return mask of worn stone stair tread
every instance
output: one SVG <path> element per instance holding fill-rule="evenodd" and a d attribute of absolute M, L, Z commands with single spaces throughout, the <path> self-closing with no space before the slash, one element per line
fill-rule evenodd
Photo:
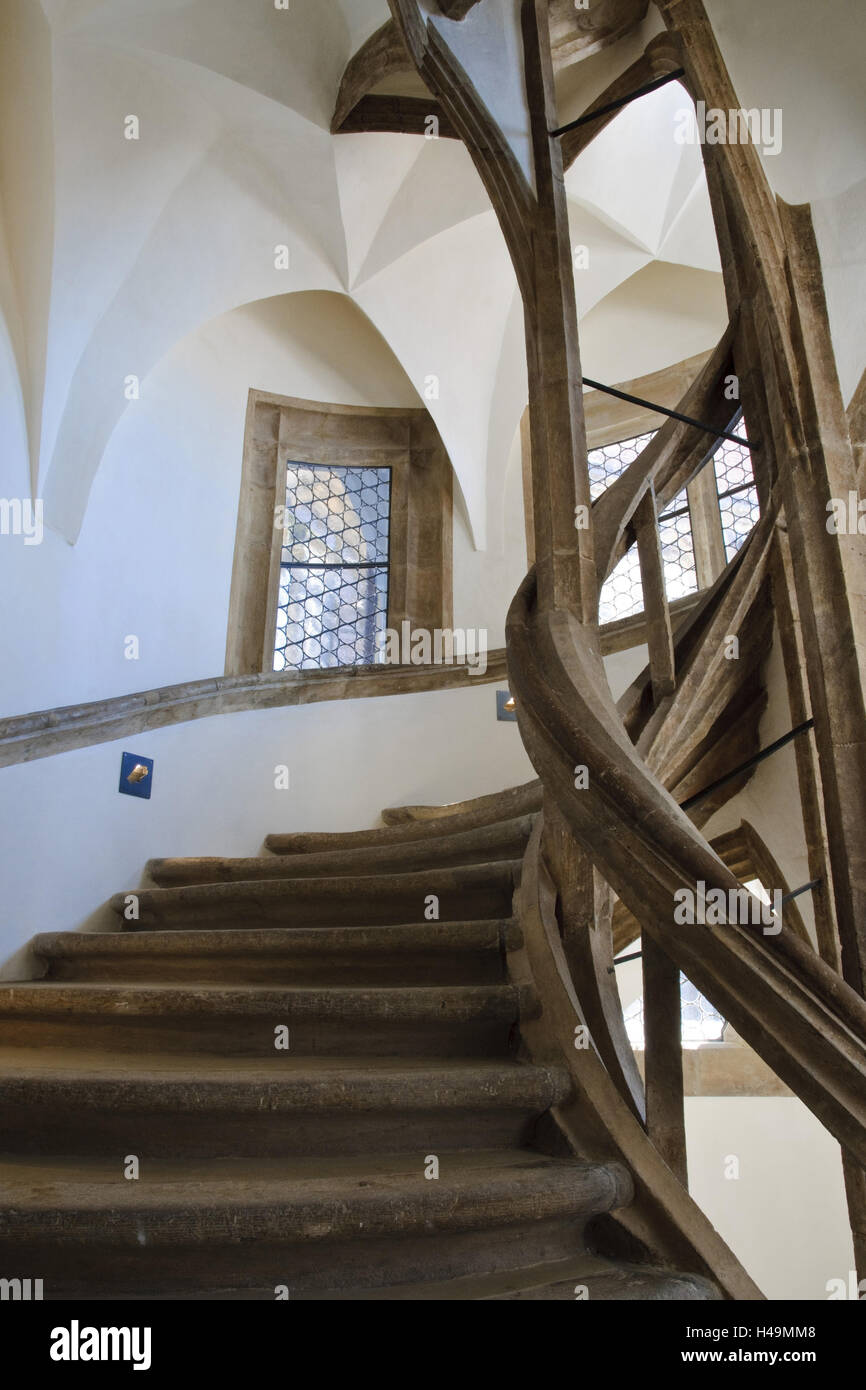
<path fill-rule="evenodd" d="M 500 1295 L 500 1299 L 530 1299 L 552 1301 L 576 1301 L 575 1285 L 586 1285 L 588 1301 L 721 1301 L 721 1293 L 711 1281 L 697 1276 L 640 1265 L 629 1266 L 608 1261 L 604 1270 L 596 1268 L 579 1271 L 573 1282 L 570 1277 L 527 1289 L 523 1289 Z"/>
<path fill-rule="evenodd" d="M 417 905 L 417 922 L 423 921 L 426 901 L 430 895 L 474 904 L 470 916 L 476 919 L 510 915 L 512 893 L 519 880 L 520 860 L 502 860 L 489 863 L 440 868 L 435 866 L 423 872 L 292 879 L 268 879 L 137 890 L 139 920 L 129 921 L 124 918 L 130 893 L 115 894 L 110 905 L 122 920 L 123 930 L 141 930 L 155 922 L 170 930 L 174 922 L 204 917 L 208 927 L 227 916 L 233 925 L 242 929 L 245 917 L 276 915 L 282 921 L 287 910 L 311 911 L 316 905 L 351 919 L 359 912 L 372 919 L 368 924 L 391 925 L 380 915 L 386 909 L 404 911 L 407 900 Z M 446 913 L 442 919 L 465 920 L 467 914 Z M 396 922 L 407 922 L 403 914 Z"/>
<path fill-rule="evenodd" d="M 471 830 L 385 845 L 327 849 L 313 853 L 294 854 L 276 853 L 246 858 L 210 857 L 165 858 L 148 861 L 145 873 L 162 887 L 224 882 L 238 882 L 284 878 L 342 876 L 352 874 L 367 876 L 378 873 L 426 871 L 427 866 L 456 867 L 516 859 L 522 854 L 532 829 L 532 817 L 523 816 Z"/>
<path fill-rule="evenodd" d="M 706 1278 L 645 1265 L 622 1264 L 581 1251 L 572 1258 L 491 1273 L 428 1283 L 316 1293 L 297 1293 L 297 1301 L 489 1301 L 525 1300 L 577 1301 L 577 1288 L 583 1286 L 587 1291 L 580 1301 L 715 1301 L 721 1298 L 718 1289 Z M 211 1296 L 222 1299 L 275 1297 L 273 1291 L 226 1291 Z"/>
<path fill-rule="evenodd" d="M 696 1278 L 601 1261 L 585 1254 L 588 1222 L 633 1200 L 633 1181 L 622 1163 L 559 1157 L 550 1113 L 573 1098 L 568 1068 L 527 1063 L 519 1057 L 519 1021 L 539 1014 L 535 992 L 509 977 L 508 957 L 523 941 L 512 914 L 523 845 L 540 792 L 537 784 L 445 816 L 358 835 L 274 837 L 283 858 L 161 860 L 148 866 L 162 886 L 137 890 L 138 920 L 126 920 L 129 892 L 115 895 L 116 931 L 44 933 L 30 944 L 41 979 L 0 985 L 0 1254 L 44 1270 L 47 1298 L 273 1300 L 281 1278 L 295 1299 L 574 1299 L 574 1284 L 586 1281 L 592 1298 L 690 1299 L 709 1296 Z M 122 1155 L 135 1153 L 142 1164 L 138 1180 L 126 1180 Z M 291 1029 L 291 1050 L 275 1048 L 275 1028 Z M 439 1179 L 424 1176 L 430 1153 L 439 1158 Z M 435 922 L 425 920 L 431 893 L 441 909 Z"/>
<path fill-rule="evenodd" d="M 478 921 L 341 927 L 277 927 L 237 931 L 229 927 L 214 930 L 76 933 L 43 933 L 34 938 L 30 947 L 43 966 L 46 978 L 124 981 L 152 977 L 169 981 L 180 973 L 204 984 L 231 978 L 240 983 L 271 980 L 275 984 L 313 984 L 342 983 L 342 976 L 372 984 L 382 976 L 405 977 L 405 984 L 451 982 L 482 983 L 503 977 L 505 952 L 519 947 L 522 935 L 513 920 L 503 918 Z"/>
<path fill-rule="evenodd" d="M 625 1265 L 581 1252 L 572 1258 L 442 1281 L 344 1290 L 293 1291 L 291 1301 L 508 1301 L 525 1300 L 576 1301 L 576 1290 L 579 1285 L 587 1286 L 587 1302 L 612 1301 L 721 1301 L 721 1293 L 708 1279 L 646 1265 Z M 274 1287 L 254 1288 L 215 1288 L 194 1293 L 140 1293 L 123 1301 L 275 1301 Z"/>
<path fill-rule="evenodd" d="M 323 852 L 327 850 L 386 846 L 451 835 L 500 823 L 513 818 L 537 813 L 542 807 L 542 783 L 536 781 L 504 791 L 476 798 L 458 811 L 444 811 L 442 815 L 416 820 L 405 820 L 372 829 L 343 832 L 300 832 L 276 833 L 266 837 L 266 847 L 273 853 L 294 854 Z"/>
<path fill-rule="evenodd" d="M 474 921 L 409 923 L 382 926 L 261 928 L 239 931 L 228 928 L 188 931 L 153 931 L 145 933 L 113 932 L 80 933 L 76 932 L 42 933 L 32 938 L 31 947 L 38 956 L 46 958 L 101 955 L 109 953 L 125 956 L 148 955 L 178 955 L 190 951 L 206 956 L 242 950 L 245 955 L 258 952 L 290 955 L 307 950 L 319 952 L 349 948 L 360 951 L 392 952 L 434 947 L 457 950 L 499 949 L 503 931 L 519 942 L 519 929 L 511 918 Z"/>
<path fill-rule="evenodd" d="M 141 1179 L 128 1182 L 119 1163 L 78 1160 L 16 1159 L 0 1162 L 4 1198 L 0 1216 L 0 1252 L 20 1242 L 59 1241 L 66 1243 L 133 1247 L 257 1241 L 300 1243 L 465 1230 L 540 1221 L 573 1222 L 620 1207 L 632 1198 L 631 1180 L 623 1165 L 553 1159 L 526 1150 L 499 1152 L 442 1154 L 439 1180 L 426 1180 L 424 1156 L 358 1160 L 223 1160 L 143 1163 Z"/>
<path fill-rule="evenodd" d="M 84 1110 L 97 1110 L 103 1106 L 134 1111 L 139 1106 L 156 1105 L 186 1114 L 195 1109 L 268 1110 L 368 1110 L 389 1107 L 421 1111 L 451 1107 L 500 1108 L 527 1106 L 543 1109 L 560 1102 L 569 1094 L 570 1082 L 565 1070 L 526 1063 L 464 1060 L 374 1059 L 359 1057 L 300 1058 L 286 1054 L 264 1063 L 260 1059 L 161 1053 L 124 1055 L 61 1049 L 39 1051 L 0 1048 L 0 1104 L 28 1096 L 33 1104 L 58 1102 L 71 1095 Z"/>
<path fill-rule="evenodd" d="M 226 1016 L 273 1015 L 279 1023 L 285 1015 L 295 1019 L 312 1016 L 419 1020 L 448 1018 L 456 1022 L 487 1017 L 506 1020 L 516 1015 L 520 992 L 510 984 L 469 986 L 285 987 L 275 989 L 256 984 L 235 986 L 125 983 L 98 984 L 93 982 L 39 980 L 0 985 L 0 1018 L 21 1015 L 68 1015 L 74 1018 L 94 1016 L 104 1019 L 171 1015 Z"/>

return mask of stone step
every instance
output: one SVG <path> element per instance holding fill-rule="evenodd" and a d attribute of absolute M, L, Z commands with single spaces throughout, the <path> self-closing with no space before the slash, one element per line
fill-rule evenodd
<path fill-rule="evenodd" d="M 118 1156 L 133 1153 L 152 1159 L 420 1153 L 523 1146 L 530 1142 L 538 1118 L 569 1095 L 570 1083 L 566 1071 L 515 1062 L 379 1060 L 372 1064 L 356 1057 L 282 1060 L 276 1067 L 256 1059 L 150 1054 L 93 1054 L 68 1051 L 5 1049 L 0 1054 L 0 1132 L 4 1151 L 21 1154 Z"/>
<path fill-rule="evenodd" d="M 259 881 L 148 889 L 116 895 L 110 902 L 125 930 L 173 930 L 229 927 L 240 930 L 270 926 L 378 926 L 422 923 L 426 913 L 439 915 L 431 920 L 450 922 L 511 917 L 513 893 L 519 879 L 519 861 L 502 861 L 491 864 L 433 869 L 418 873 Z M 137 900 L 138 918 L 127 920 L 130 895 Z"/>
<path fill-rule="evenodd" d="M 436 834 L 432 830 L 411 840 L 352 848 L 339 845 L 301 852 L 291 848 L 296 839 L 295 835 L 268 835 L 266 843 L 270 855 L 257 859 L 153 859 L 146 870 L 158 884 L 183 883 L 208 883 L 242 877 L 247 865 L 256 866 L 250 877 L 311 877 L 332 874 L 408 873 L 421 872 L 428 867 L 451 867 L 495 862 L 500 859 L 522 859 L 532 831 L 532 816 L 517 816 L 512 819 L 449 834 Z M 182 877 L 189 873 L 209 873 L 207 878 Z"/>
<path fill-rule="evenodd" d="M 280 878 L 303 878 L 422 872 L 432 866 L 440 868 L 482 864 L 522 858 L 532 827 L 532 817 L 525 816 L 458 833 L 423 837 L 412 841 L 366 847 L 325 849 L 319 852 L 294 853 L 279 847 L 291 837 L 268 836 L 270 854 L 251 858 L 196 858 L 158 859 L 149 861 L 146 872 L 158 886 L 167 887 L 195 884 L 264 880 Z"/>
<path fill-rule="evenodd" d="M 510 985 L 367 988 L 285 988 L 83 983 L 42 981 L 0 985 L 0 1045 L 19 1047 L 73 1046 L 83 1048 L 182 1052 L 203 1050 L 217 1055 L 270 1057 L 276 1069 L 287 1056 L 504 1056 L 515 1045 L 520 1007 L 519 991 Z M 276 1049 L 277 1028 L 288 1028 L 288 1049 Z M 532 1009 L 532 1000 L 526 996 L 523 1009 Z"/>
<path fill-rule="evenodd" d="M 302 1290 L 293 1292 L 294 1301 L 509 1301 L 519 1300 L 556 1301 L 721 1301 L 722 1295 L 708 1279 L 649 1266 L 623 1265 L 581 1253 L 568 1258 L 524 1267 L 518 1266 L 491 1274 L 472 1275 L 441 1282 L 402 1284 L 376 1288 L 354 1288 L 350 1290 Z M 211 1288 L 193 1293 L 147 1294 L 139 1296 L 150 1301 L 252 1301 L 275 1302 L 275 1288 Z M 137 1295 L 122 1295 L 123 1301 L 136 1301 Z M 103 1301 L 119 1297 L 108 1292 Z"/>
<path fill-rule="evenodd" d="M 647 1266 L 630 1266 L 607 1261 L 605 1270 L 596 1266 L 579 1269 L 574 1276 L 570 1275 L 541 1284 L 526 1286 L 506 1292 L 485 1296 L 503 1300 L 530 1299 L 550 1301 L 575 1301 L 578 1296 L 589 1301 L 720 1301 L 722 1296 L 718 1288 L 708 1280 L 696 1275 L 683 1274 Z M 547 1272 L 555 1275 L 555 1269 Z"/>
<path fill-rule="evenodd" d="M 464 803 L 462 809 L 429 818 L 402 820 L 377 828 L 347 832 L 294 832 L 267 836 L 266 845 L 272 853 L 301 854 L 351 850 L 365 847 L 378 848 L 456 834 L 495 825 L 521 817 L 536 815 L 542 806 L 541 783 L 536 781 L 507 791 L 486 796 Z"/>
<path fill-rule="evenodd" d="M 569 1259 L 449 1281 L 402 1285 L 379 1289 L 355 1289 L 317 1296 L 327 1301 L 367 1301 L 384 1300 L 409 1301 L 511 1301 L 515 1300 L 584 1301 L 717 1301 L 721 1299 L 720 1291 L 708 1279 L 644 1265 L 621 1264 L 582 1252 Z M 258 1298 L 274 1300 L 273 1290 L 261 1289 Z M 232 1294 L 225 1290 L 219 1297 L 230 1298 Z"/>
<path fill-rule="evenodd" d="M 173 932 L 45 933 L 34 938 L 30 946 L 44 966 L 44 978 L 55 980 L 217 984 L 223 983 L 310 986 L 342 985 L 493 984 L 504 980 L 504 953 L 518 946 L 522 937 L 515 923 L 490 919 L 482 922 L 430 923 L 381 927 L 289 928 Z"/>
<path fill-rule="evenodd" d="M 144 1161 L 137 1181 L 126 1180 L 120 1163 L 33 1159 L 5 1160 L 0 1167 L 4 1196 L 0 1219 L 0 1262 L 9 1269 L 41 1271 L 47 1299 L 105 1290 L 178 1294 L 211 1286 L 245 1288 L 285 1286 L 291 1294 L 447 1280 L 509 1268 L 517 1257 L 522 1264 L 548 1262 L 580 1251 L 586 1221 L 630 1202 L 632 1182 L 622 1165 L 551 1159 L 529 1151 L 439 1154 L 439 1179 L 428 1180 L 431 1153 L 360 1160 L 222 1160 L 177 1164 Z"/>

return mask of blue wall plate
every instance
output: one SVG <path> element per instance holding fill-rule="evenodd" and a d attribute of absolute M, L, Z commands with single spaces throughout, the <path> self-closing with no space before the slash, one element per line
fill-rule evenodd
<path fill-rule="evenodd" d="M 517 721 L 517 717 L 514 709 L 507 709 L 506 706 L 512 699 L 510 692 L 508 690 L 502 691 L 500 690 L 496 692 L 497 700 L 497 719 L 502 722 Z"/>
<path fill-rule="evenodd" d="M 130 753 L 124 752 L 122 758 L 119 788 L 119 793 L 143 799 L 150 799 L 153 779 L 154 760 Z"/>

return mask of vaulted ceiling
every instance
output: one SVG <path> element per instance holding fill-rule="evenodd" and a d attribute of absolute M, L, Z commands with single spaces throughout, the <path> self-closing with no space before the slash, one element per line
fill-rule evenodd
<path fill-rule="evenodd" d="M 5 0 L 0 39 L 0 393 L 6 473 L 46 498 L 46 521 L 74 542 L 104 449 L 127 404 L 123 381 L 146 376 L 174 344 L 207 321 L 250 301 L 319 288 L 350 295 L 383 335 L 419 391 L 431 376 L 439 380 L 438 398 L 427 402 L 449 448 L 476 539 L 483 544 L 525 397 L 521 322 L 513 273 L 488 200 L 462 144 L 414 135 L 329 133 L 341 76 L 351 55 L 388 19 L 387 0 L 292 0 L 287 10 L 233 0 Z M 718 261 L 698 148 L 672 141 L 670 128 L 685 97 L 674 85 L 624 111 L 583 154 L 567 176 L 574 241 L 589 248 L 589 263 L 576 276 L 587 375 L 628 377 L 709 346 L 723 312 Z M 657 339 L 629 344 L 620 327 L 631 296 L 646 318 L 647 273 L 657 298 Z M 276 268 L 275 247 L 289 247 L 289 269 Z M 127 117 L 138 117 L 138 139 L 125 139 Z"/>

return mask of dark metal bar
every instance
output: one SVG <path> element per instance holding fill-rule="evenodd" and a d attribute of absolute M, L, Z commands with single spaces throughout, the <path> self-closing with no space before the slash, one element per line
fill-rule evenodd
<path fill-rule="evenodd" d="M 313 569 L 337 569 L 360 570 L 378 569 L 387 570 L 388 562 L 383 560 L 378 562 L 360 563 L 338 561 L 333 563 L 327 563 L 281 562 L 281 568 L 289 570 L 296 569 L 306 570 Z"/>
<path fill-rule="evenodd" d="M 760 445 L 734 433 L 719 429 L 674 410 L 635 396 L 598 382 L 584 376 L 583 381 L 584 385 L 636 405 L 646 408 L 702 430 L 720 439 L 726 439 L 744 446 L 750 450 L 757 450 Z"/>
<path fill-rule="evenodd" d="M 738 485 L 718 494 L 718 498 L 719 502 L 728 499 L 741 493 L 742 492 L 755 489 L 755 481 L 754 480 Z"/>
<path fill-rule="evenodd" d="M 636 951 L 634 953 L 616 958 L 613 965 L 618 965 L 640 959 L 642 958 L 643 952 L 641 951 Z"/>
<path fill-rule="evenodd" d="M 760 763 L 803 733 L 814 727 L 814 719 L 810 719 L 796 727 L 751 758 L 729 772 L 686 800 L 681 805 L 681 809 L 687 810 L 709 794 L 738 776 L 743 772 Z"/>
<path fill-rule="evenodd" d="M 781 900 L 783 905 L 808 891 L 812 890 L 817 887 L 823 882 L 820 878 L 811 881 L 798 888 L 784 895 Z"/>
<path fill-rule="evenodd" d="M 550 132 L 552 138 L 556 138 L 570 131 L 621 108 L 635 100 L 656 90 L 685 75 L 684 68 L 679 68 L 669 74 L 653 80 L 642 87 L 623 97 L 614 100 L 594 111 L 587 113 L 571 122 Z"/>
<path fill-rule="evenodd" d="M 781 900 L 782 906 L 807 892 L 819 887 L 823 881 L 819 877 L 784 895 Z M 614 966 L 641 959 L 644 952 L 638 951 L 625 956 L 617 957 L 614 962 Z M 608 974 L 614 973 L 614 967 L 608 967 Z"/>
<path fill-rule="evenodd" d="M 755 489 L 755 483 L 752 481 L 740 485 L 727 491 L 722 493 L 718 493 L 718 502 L 726 500 L 742 492 Z M 672 511 L 667 511 L 659 515 L 658 519 L 659 523 L 671 520 L 689 513 L 690 509 L 688 505 Z"/>

